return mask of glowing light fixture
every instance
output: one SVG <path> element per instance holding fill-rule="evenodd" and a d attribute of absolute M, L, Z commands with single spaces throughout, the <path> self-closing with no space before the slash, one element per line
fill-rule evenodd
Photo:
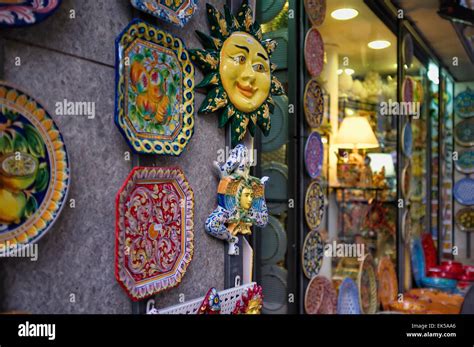
<path fill-rule="evenodd" d="M 391 43 L 389 41 L 385 40 L 376 40 L 368 43 L 368 47 L 372 49 L 378 50 L 387 48 L 387 47 L 391 46 Z"/>
<path fill-rule="evenodd" d="M 344 70 L 346 74 L 350 76 L 351 75 L 355 73 L 356 72 L 352 69 L 348 69 L 350 68 Z"/>
<path fill-rule="evenodd" d="M 355 18 L 360 13 L 356 10 L 351 8 L 342 8 L 334 11 L 331 14 L 332 17 L 337 20 L 349 20 Z"/>
<path fill-rule="evenodd" d="M 342 69 L 338 69 L 337 72 L 338 75 L 340 75 L 344 72 L 343 71 Z"/>

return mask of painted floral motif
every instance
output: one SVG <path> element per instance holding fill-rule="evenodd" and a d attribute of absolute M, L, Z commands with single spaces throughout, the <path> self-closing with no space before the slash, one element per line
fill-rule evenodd
<path fill-rule="evenodd" d="M 307 278 L 311 279 L 318 274 L 322 265 L 324 253 L 324 244 L 318 231 L 314 230 L 307 235 L 303 246 L 302 259 L 302 266 L 304 274 Z"/>
<path fill-rule="evenodd" d="M 198 0 L 131 0 L 131 4 L 136 8 L 163 20 L 182 27 L 189 21 L 197 9 Z"/>
<path fill-rule="evenodd" d="M 198 315 L 207 314 L 212 315 L 221 313 L 221 300 L 219 294 L 216 289 L 217 288 L 211 288 L 206 295 L 200 307 L 197 312 Z"/>
<path fill-rule="evenodd" d="M 308 71 L 312 77 L 318 77 L 321 73 L 323 69 L 324 65 L 324 43 L 321 35 L 317 29 L 313 27 L 308 31 L 306 36 L 305 41 L 304 53 L 306 66 Z"/>
<path fill-rule="evenodd" d="M 307 190 L 305 200 L 305 216 L 308 227 L 312 230 L 317 229 L 321 222 L 324 215 L 325 209 L 325 199 L 323 191 L 321 187 L 317 181 L 312 181 Z"/>
<path fill-rule="evenodd" d="M 262 287 L 256 284 L 252 287 L 247 289 L 247 292 L 242 294 L 241 300 L 237 302 L 232 314 L 261 314 L 262 309 L 263 305 L 263 296 Z"/>
<path fill-rule="evenodd" d="M 324 112 L 324 92 L 315 79 L 311 79 L 307 84 L 305 88 L 304 101 L 304 105 L 305 117 L 308 124 L 311 128 L 318 128 L 321 124 L 323 120 Z"/>
<path fill-rule="evenodd" d="M 30 25 L 37 23 L 45 19 L 57 9 L 61 3 L 61 0 L 0 0 L 0 27 L 10 27 Z"/>
<path fill-rule="evenodd" d="M 305 148 L 305 165 L 309 176 L 314 179 L 318 177 L 321 173 L 324 157 L 324 148 L 322 142 L 321 137 L 318 133 L 314 132 L 310 134 L 307 140 Z"/>

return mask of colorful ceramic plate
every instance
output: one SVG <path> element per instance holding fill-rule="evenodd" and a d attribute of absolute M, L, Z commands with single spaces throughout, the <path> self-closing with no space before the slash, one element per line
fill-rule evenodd
<path fill-rule="evenodd" d="M 273 99 L 275 103 L 274 111 L 271 117 L 271 128 L 268 136 L 262 136 L 262 150 L 265 152 L 275 151 L 288 142 L 288 100 L 287 96 L 274 96 Z"/>
<path fill-rule="evenodd" d="M 286 269 L 276 265 L 266 265 L 262 267 L 261 274 L 261 284 L 263 291 L 263 305 L 262 314 L 286 314 L 288 310 L 288 295 L 287 280 L 288 274 Z"/>
<path fill-rule="evenodd" d="M 468 207 L 462 209 L 457 212 L 455 218 L 455 222 L 458 227 L 461 231 L 468 232 L 474 232 L 474 208 L 472 207 Z"/>
<path fill-rule="evenodd" d="M 284 9 L 286 1 L 284 0 L 268 0 L 266 1 L 257 1 L 256 3 L 257 9 L 256 13 L 257 17 L 257 22 L 261 24 L 267 23 L 273 20 Z"/>
<path fill-rule="evenodd" d="M 304 99 L 304 109 L 306 121 L 310 128 L 318 128 L 322 124 L 324 115 L 324 91 L 315 79 L 311 79 L 307 84 L 305 88 Z"/>
<path fill-rule="evenodd" d="M 474 173 L 474 148 L 470 148 L 459 152 L 457 160 L 455 162 L 455 166 L 458 171 L 465 174 L 470 174 Z"/>
<path fill-rule="evenodd" d="M 194 68 L 186 48 L 181 40 L 155 27 L 140 20 L 136 19 L 129 24 L 116 40 L 116 97 L 115 122 L 133 150 L 138 153 L 149 154 L 171 155 L 176 156 L 182 153 L 192 136 L 194 127 Z"/>
<path fill-rule="evenodd" d="M 261 229 L 261 260 L 263 264 L 276 264 L 284 259 L 285 255 L 287 251 L 287 237 L 286 232 L 283 226 L 279 220 L 272 216 L 269 216 L 269 220 L 267 226 Z"/>
<path fill-rule="evenodd" d="M 311 230 L 306 236 L 303 247 L 302 252 L 302 268 L 305 275 L 309 280 L 316 276 L 319 272 L 321 268 L 323 262 L 324 252 L 324 244 L 318 231 L 316 230 Z"/>
<path fill-rule="evenodd" d="M 67 152 L 62 136 L 48 111 L 39 103 L 25 93 L 0 81 L 0 248 L 18 247 L 38 241 L 52 226 L 62 210 L 68 191 L 70 178 L 69 163 Z"/>
<path fill-rule="evenodd" d="M 430 233 L 423 233 L 422 238 L 422 245 L 424 253 L 425 263 L 425 273 L 428 273 L 428 269 L 436 266 L 437 264 L 437 253 L 433 239 Z"/>
<path fill-rule="evenodd" d="M 448 292 L 452 292 L 456 289 L 457 283 L 457 281 L 452 279 L 443 278 L 435 277 L 423 277 L 422 282 L 423 286 L 426 287 L 440 290 Z"/>
<path fill-rule="evenodd" d="M 309 136 L 306 143 L 305 148 L 305 164 L 308 174 L 312 179 L 316 179 L 320 176 L 323 164 L 324 154 L 324 147 L 321 138 L 320 134 L 316 132 L 312 132 Z"/>
<path fill-rule="evenodd" d="M 401 181 L 402 189 L 402 194 L 405 200 L 409 200 L 411 196 L 412 191 L 412 187 L 411 183 L 412 179 L 412 168 L 411 161 L 407 161 L 407 163 L 405 167 L 402 172 L 402 183 Z"/>
<path fill-rule="evenodd" d="M 454 103 L 456 115 L 462 118 L 467 118 L 474 117 L 474 93 L 469 87 L 466 90 L 458 94 L 455 99 Z"/>
<path fill-rule="evenodd" d="M 412 127 L 410 122 L 407 122 L 404 127 L 402 133 L 402 149 L 405 156 L 410 157 L 412 156 L 413 150 L 413 136 Z"/>
<path fill-rule="evenodd" d="M 359 295 L 356 283 L 352 279 L 347 277 L 342 282 L 339 287 L 339 291 L 337 303 L 337 314 L 361 314 L 359 300 Z"/>
<path fill-rule="evenodd" d="M 31 25 L 38 23 L 44 20 L 56 11 L 61 4 L 61 0 L 44 0 L 40 1 L 36 0 L 0 0 L 0 27 L 15 27 Z"/>
<path fill-rule="evenodd" d="M 304 302 L 305 310 L 307 314 L 335 314 L 337 307 L 337 295 L 335 290 L 330 280 L 325 277 L 321 276 L 315 276 L 309 283 L 306 289 Z"/>
<path fill-rule="evenodd" d="M 176 25 L 182 27 L 186 24 L 197 10 L 198 0 L 131 0 L 131 4 L 136 8 L 160 19 Z"/>
<path fill-rule="evenodd" d="M 308 71 L 312 77 L 318 77 L 321 73 L 323 69 L 324 65 L 324 43 L 322 38 L 319 32 L 316 28 L 311 28 L 306 34 L 304 51 L 306 66 Z"/>
<path fill-rule="evenodd" d="M 384 310 L 389 310 L 389 304 L 397 299 L 398 291 L 398 286 L 397 277 L 394 265 L 388 256 L 381 258 L 378 265 L 377 274 L 378 284 L 379 282 L 378 291 L 379 301 L 380 301 Z"/>
<path fill-rule="evenodd" d="M 405 102 L 413 102 L 414 100 L 414 93 L 416 85 L 416 83 L 411 77 L 407 76 L 404 80 L 402 86 L 402 101 Z"/>
<path fill-rule="evenodd" d="M 132 300 L 137 301 L 178 285 L 181 281 L 192 258 L 194 250 L 194 194 L 182 170 L 175 167 L 136 167 L 131 172 L 117 194 L 116 201 L 116 252 L 115 275 L 117 280 Z"/>
<path fill-rule="evenodd" d="M 323 190 L 317 181 L 312 181 L 308 187 L 306 192 L 305 203 L 305 218 L 308 226 L 310 230 L 314 230 L 318 228 L 324 216 L 325 208 L 325 199 L 324 195 Z"/>
<path fill-rule="evenodd" d="M 376 313 L 378 306 L 378 300 L 377 285 L 376 274 L 373 262 L 373 258 L 370 254 L 366 254 L 364 258 L 360 265 L 357 281 L 358 288 L 359 294 L 359 300 L 362 313 L 367 314 L 372 314 Z"/>
<path fill-rule="evenodd" d="M 454 136 L 457 143 L 461 146 L 467 147 L 474 146 L 474 117 L 463 120 L 455 126 L 454 132 Z"/>
<path fill-rule="evenodd" d="M 405 34 L 403 38 L 402 45 L 403 62 L 409 67 L 411 67 L 413 59 L 413 55 L 414 49 L 413 42 L 411 34 L 407 33 L 408 34 Z"/>
<path fill-rule="evenodd" d="M 474 179 L 470 178 L 463 178 L 455 183 L 453 190 L 453 194 L 456 201 L 463 205 L 470 206 L 474 205 Z"/>
<path fill-rule="evenodd" d="M 420 239 L 416 237 L 413 241 L 411 249 L 411 261 L 413 276 L 418 287 L 422 287 L 422 280 L 425 276 L 425 270 L 426 266 L 425 265 L 424 254 L 422 244 Z"/>
<path fill-rule="evenodd" d="M 305 10 L 313 26 L 318 26 L 322 25 L 325 19 L 326 13 L 326 0 L 305 0 L 304 3 Z"/>

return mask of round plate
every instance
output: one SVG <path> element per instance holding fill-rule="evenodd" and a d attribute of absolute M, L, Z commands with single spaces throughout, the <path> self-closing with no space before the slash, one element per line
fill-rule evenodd
<path fill-rule="evenodd" d="M 412 174 L 412 170 L 411 161 L 407 161 L 407 163 L 405 167 L 402 172 L 402 194 L 405 200 L 409 200 L 411 196 L 412 191 L 411 186 Z"/>
<path fill-rule="evenodd" d="M 456 125 L 455 127 L 454 134 L 456 142 L 461 146 L 469 147 L 470 146 L 474 146 L 474 118 L 469 118 L 464 120 L 463 120 Z"/>
<path fill-rule="evenodd" d="M 275 265 L 266 265 L 262 267 L 261 276 L 261 284 L 263 291 L 263 298 L 264 296 L 262 314 L 286 314 L 288 309 L 287 305 L 288 301 L 287 277 L 288 275 L 286 270 L 279 266 Z"/>
<path fill-rule="evenodd" d="M 275 105 L 274 111 L 271 117 L 271 128 L 268 136 L 262 136 L 262 150 L 265 152 L 269 152 L 274 151 L 278 149 L 283 145 L 287 143 L 288 139 L 288 100 L 287 96 L 283 95 L 284 96 L 275 96 L 273 97 Z"/>
<path fill-rule="evenodd" d="M 326 13 L 326 0 L 305 0 L 304 2 L 304 6 L 307 14 L 313 26 L 318 26 L 322 25 L 325 19 Z"/>
<path fill-rule="evenodd" d="M 422 287 L 422 280 L 425 276 L 425 267 L 426 269 L 423 250 L 421 239 L 417 238 L 413 240 L 411 251 L 411 262 L 413 275 L 415 282 L 418 287 Z"/>
<path fill-rule="evenodd" d="M 257 15 L 257 19 L 258 23 L 263 24 L 267 23 L 273 20 L 283 9 L 285 5 L 286 1 L 284 0 L 268 0 L 266 1 L 257 1 L 256 3 L 257 9 L 256 13 Z"/>
<path fill-rule="evenodd" d="M 312 132 L 309 136 L 306 143 L 305 148 L 305 164 L 308 174 L 313 180 L 320 176 L 323 164 L 324 154 L 324 147 L 321 138 L 320 134 L 316 132 Z"/>
<path fill-rule="evenodd" d="M 325 199 L 323 191 L 321 187 L 317 181 L 312 181 L 308 187 L 306 192 L 305 203 L 305 217 L 308 227 L 313 230 L 318 228 L 323 218 L 325 210 Z"/>
<path fill-rule="evenodd" d="M 422 238 L 422 244 L 424 253 L 425 261 L 425 273 L 428 273 L 428 269 L 437 265 L 437 253 L 432 236 L 430 233 L 423 233 Z"/>
<path fill-rule="evenodd" d="M 474 232 L 474 208 L 472 207 L 468 207 L 462 209 L 457 212 L 455 218 L 455 222 L 458 227 L 461 231 L 468 232 Z"/>
<path fill-rule="evenodd" d="M 389 304 L 397 299 L 398 291 L 397 277 L 396 272 L 394 266 L 392 262 L 388 256 L 381 258 L 378 266 L 377 273 L 377 277 L 379 285 L 378 289 L 379 300 L 381 303 L 384 310 L 389 310 Z"/>
<path fill-rule="evenodd" d="M 458 94 L 455 99 L 454 103 L 456 115 L 462 118 L 467 118 L 474 117 L 474 92 L 468 87 L 466 90 Z"/>
<path fill-rule="evenodd" d="M 305 88 L 304 99 L 304 106 L 305 118 L 308 125 L 312 128 L 318 128 L 321 124 L 323 120 L 324 114 L 324 91 L 315 79 L 311 79 L 307 84 Z"/>
<path fill-rule="evenodd" d="M 288 198 L 287 194 L 288 174 L 288 168 L 287 166 L 277 162 L 270 162 L 262 165 L 262 176 L 270 177 L 265 186 L 265 196 L 267 201 L 280 203 L 284 201 L 286 202 Z"/>
<path fill-rule="evenodd" d="M 402 133 L 402 149 L 405 156 L 410 157 L 412 156 L 413 150 L 413 136 L 412 127 L 410 122 L 407 122 L 404 127 Z"/>
<path fill-rule="evenodd" d="M 411 77 L 407 76 L 404 80 L 402 86 L 402 101 L 405 102 L 413 102 L 414 100 L 414 96 L 415 82 Z"/>
<path fill-rule="evenodd" d="M 319 32 L 316 28 L 312 28 L 306 33 L 304 52 L 306 65 L 307 69 L 311 76 L 318 77 L 321 73 L 323 69 L 324 65 L 324 43 L 322 38 Z"/>
<path fill-rule="evenodd" d="M 442 278 L 436 277 L 424 277 L 422 280 L 422 285 L 425 287 L 436 289 L 448 292 L 452 292 L 456 288 L 457 284 L 457 281 L 453 279 Z"/>
<path fill-rule="evenodd" d="M 459 152 L 458 158 L 455 162 L 455 166 L 458 171 L 465 174 L 470 174 L 474 173 L 474 148 L 470 148 Z"/>
<path fill-rule="evenodd" d="M 284 228 L 280 221 L 273 216 L 269 216 L 269 220 L 267 226 L 261 229 L 261 236 L 262 240 L 261 245 L 261 259 L 264 264 L 275 264 L 283 260 L 285 256 L 287 249 L 287 236 Z"/>
<path fill-rule="evenodd" d="M 302 268 L 305 275 L 309 280 L 316 276 L 319 272 L 321 268 L 323 262 L 324 252 L 324 244 L 318 231 L 312 229 L 306 236 L 303 247 L 301 257 L 302 264 Z"/>
<path fill-rule="evenodd" d="M 336 314 L 337 298 L 336 292 L 333 286 L 331 281 L 325 277 L 321 276 L 315 276 L 309 283 L 306 289 L 304 302 L 306 314 Z"/>
<path fill-rule="evenodd" d="M 337 314 L 361 314 L 359 300 L 359 295 L 356 283 L 352 279 L 347 277 L 342 282 L 339 287 L 339 291 L 337 303 Z"/>
<path fill-rule="evenodd" d="M 453 190 L 453 194 L 456 201 L 463 205 L 471 206 L 474 205 L 474 179 L 468 178 L 463 178 L 455 183 Z"/>
<path fill-rule="evenodd" d="M 368 253 L 364 258 L 360 265 L 357 281 L 358 288 L 359 294 L 359 300 L 362 313 L 367 314 L 372 314 L 376 313 L 378 306 L 378 301 L 377 286 L 376 275 L 373 262 L 372 256 Z"/>
<path fill-rule="evenodd" d="M 413 53 L 414 49 L 413 42 L 411 34 L 408 33 L 404 35 L 402 43 L 403 47 L 402 51 L 403 55 L 403 62 L 409 67 L 411 67 L 413 59 Z"/>
<path fill-rule="evenodd" d="M 402 237 L 405 244 L 407 245 L 410 243 L 412 236 L 412 227 L 410 215 L 410 210 L 408 207 L 407 211 L 406 209 L 402 218 Z"/>
<path fill-rule="evenodd" d="M 20 248 L 24 245 L 38 241 L 52 226 L 62 210 L 69 188 L 70 176 L 69 161 L 65 145 L 61 134 L 50 114 L 41 104 L 25 93 L 0 81 L 0 247 L 6 249 L 16 246 Z"/>

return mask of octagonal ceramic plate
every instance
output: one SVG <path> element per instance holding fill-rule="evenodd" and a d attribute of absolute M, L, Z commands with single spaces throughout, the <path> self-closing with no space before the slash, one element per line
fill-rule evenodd
<path fill-rule="evenodd" d="M 137 9 L 152 15 L 160 19 L 176 25 L 182 27 L 189 21 L 196 11 L 198 6 L 198 0 L 131 0 L 131 4 Z"/>
<path fill-rule="evenodd" d="M 125 29 L 116 40 L 116 97 L 115 122 L 132 149 L 137 153 L 171 155 L 176 156 L 182 153 L 192 136 L 194 127 L 194 68 L 186 48 L 180 39 L 140 20 L 134 20 Z"/>
<path fill-rule="evenodd" d="M 59 7 L 61 3 L 61 0 L 0 0 L 0 27 L 16 27 L 32 25 L 40 22 L 44 20 L 54 13 Z"/>
<path fill-rule="evenodd" d="M 116 196 L 116 254 L 115 275 L 117 280 L 133 301 L 140 300 L 176 286 L 180 283 L 192 258 L 194 250 L 194 194 L 182 170 L 175 167 L 135 167 Z"/>

